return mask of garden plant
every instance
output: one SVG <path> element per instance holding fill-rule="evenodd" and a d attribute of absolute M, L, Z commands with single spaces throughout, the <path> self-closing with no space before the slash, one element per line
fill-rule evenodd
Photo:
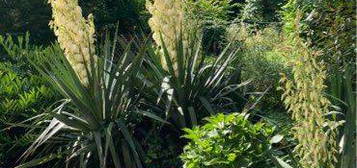
<path fill-rule="evenodd" d="M 356 168 L 356 157 L 356 2 L 344 0 L 325 1 L 293 0 L 91 0 L 6 1 L 0 1 L 0 168 L 203 168 Z"/>

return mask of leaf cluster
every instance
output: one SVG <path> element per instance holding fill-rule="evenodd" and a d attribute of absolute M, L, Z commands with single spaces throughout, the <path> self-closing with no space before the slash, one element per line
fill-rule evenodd
<path fill-rule="evenodd" d="M 202 52 L 202 42 L 197 38 L 191 35 L 190 43 L 184 47 L 183 40 L 179 37 L 176 41 L 176 53 L 177 57 L 175 62 L 171 61 L 169 53 L 163 40 L 163 49 L 164 53 L 158 52 L 151 46 L 148 47 L 149 60 L 147 58 L 148 68 L 144 70 L 144 76 L 146 76 L 148 81 L 148 88 L 154 89 L 155 94 L 148 92 L 155 102 L 149 100 L 148 102 L 152 104 L 158 104 L 162 114 L 177 126 L 178 128 L 191 127 L 198 124 L 201 119 L 220 110 L 224 110 L 228 111 L 234 109 L 242 108 L 244 101 L 238 101 L 241 97 L 240 89 L 249 83 L 249 81 L 241 82 L 239 76 L 239 68 L 231 66 L 236 56 L 239 49 L 229 44 L 212 63 L 207 63 L 208 56 Z M 159 59 L 162 55 L 167 61 L 168 70 L 165 70 L 164 65 L 160 63 Z M 178 65 L 177 71 L 174 70 L 174 64 Z"/>
<path fill-rule="evenodd" d="M 5 152 L 0 154 L 1 156 L 0 166 L 10 167 L 16 158 L 14 158 L 14 154 L 20 151 L 20 147 L 30 144 L 33 139 L 23 134 L 23 129 L 17 124 L 25 119 L 30 118 L 41 113 L 58 98 L 55 92 L 50 88 L 46 79 L 36 72 L 27 59 L 35 57 L 35 53 L 43 50 L 42 48 L 29 45 L 29 36 L 27 36 L 14 39 L 10 36 L 4 37 L 0 36 L 0 51 L 1 55 L 0 66 L 0 128 L 5 130 L 0 130 L 0 150 Z M 5 163 L 1 163 L 2 160 Z"/>
<path fill-rule="evenodd" d="M 247 120 L 248 115 L 234 113 L 228 115 L 220 114 L 208 118 L 206 124 L 192 129 L 185 129 L 186 134 L 183 136 L 191 141 L 189 143 L 184 149 L 184 153 L 180 156 L 184 162 L 184 168 L 199 168 L 206 167 L 211 168 L 220 167 L 224 168 L 257 167 L 270 167 L 265 162 L 267 159 L 266 150 L 268 150 L 269 142 L 267 140 L 273 133 L 274 129 L 270 126 L 260 122 L 254 124 Z"/>

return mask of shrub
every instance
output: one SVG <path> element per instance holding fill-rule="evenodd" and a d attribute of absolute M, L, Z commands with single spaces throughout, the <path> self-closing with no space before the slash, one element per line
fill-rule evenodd
<path fill-rule="evenodd" d="M 202 29 L 203 38 L 202 42 L 204 51 L 210 54 L 217 54 L 224 49 L 224 46 L 227 42 L 224 35 L 228 22 L 234 18 L 232 15 L 234 9 L 238 4 L 233 2 L 232 0 L 222 0 L 218 1 L 214 0 L 189 0 L 185 3 L 187 14 L 187 20 L 197 20 L 200 25 L 200 29 Z"/>
<path fill-rule="evenodd" d="M 264 105 L 272 107 L 280 103 L 280 98 L 281 92 L 275 89 L 280 85 L 278 85 L 280 77 L 279 73 L 283 72 L 289 74 L 290 69 L 284 65 L 290 58 L 289 54 L 284 55 L 284 46 L 281 42 L 285 41 L 285 37 L 274 27 L 270 27 L 260 30 L 255 33 L 250 33 L 246 27 L 234 24 L 229 27 L 226 38 L 235 43 L 241 48 L 241 52 L 238 53 L 238 61 L 236 66 L 241 67 L 242 79 L 243 81 L 251 79 L 253 80 L 250 84 L 247 91 L 250 92 L 259 92 L 264 93 L 267 89 L 266 95 L 262 98 L 262 102 Z"/>
<path fill-rule="evenodd" d="M 271 0 L 267 1 L 263 0 L 246 0 L 245 3 L 241 16 L 241 20 L 243 21 L 248 28 L 263 28 L 272 23 L 275 23 L 281 20 L 278 12 L 279 11 L 282 4 L 283 4 L 284 0 Z"/>
<path fill-rule="evenodd" d="M 231 13 L 234 6 L 232 0 L 224 0 L 220 1 L 212 0 L 188 0 L 187 2 L 186 0 L 186 5 L 187 9 L 186 9 L 189 13 L 189 17 L 197 18 L 202 21 L 213 20 L 228 20 L 230 17 L 229 13 L 230 14 Z"/>
<path fill-rule="evenodd" d="M 273 128 L 260 122 L 253 124 L 247 120 L 248 115 L 234 113 L 229 115 L 219 114 L 207 119 L 208 123 L 202 126 L 196 127 L 192 129 L 184 129 L 186 133 L 184 137 L 190 140 L 189 144 L 184 148 L 184 152 L 181 156 L 185 168 L 214 168 L 218 167 L 225 168 L 235 168 L 252 167 L 256 168 L 261 167 L 270 167 L 266 162 L 268 160 L 265 152 L 268 150 L 269 142 L 268 138 L 271 136 L 274 130 Z"/>
<path fill-rule="evenodd" d="M 219 53 L 223 50 L 225 45 L 229 42 L 225 37 L 226 30 L 227 24 L 223 22 L 215 22 L 211 21 L 213 22 L 207 22 L 205 26 L 204 26 L 202 30 L 203 37 L 202 43 L 203 49 L 207 55 L 208 54 L 214 56 L 219 55 Z"/>
<path fill-rule="evenodd" d="M 247 0 L 242 15 L 242 20 L 244 21 L 248 21 L 254 23 L 252 24 L 257 24 L 257 22 L 259 22 L 263 21 L 263 1 L 261 0 Z"/>
<path fill-rule="evenodd" d="M 48 85 L 44 77 L 35 72 L 33 67 L 29 63 L 27 59 L 34 57 L 36 52 L 42 52 L 43 48 L 33 46 L 29 45 L 29 37 L 28 35 L 24 37 L 18 37 L 15 41 L 11 36 L 5 37 L 0 37 L 0 52 L 1 56 L 0 65 L 0 128 L 13 127 L 0 132 L 0 167 L 12 167 L 16 160 L 14 156 L 18 156 L 33 139 L 31 136 L 25 136 L 23 128 L 17 126 L 16 124 L 26 119 L 30 118 L 43 112 L 47 106 L 56 101 L 57 97 L 55 93 Z"/>

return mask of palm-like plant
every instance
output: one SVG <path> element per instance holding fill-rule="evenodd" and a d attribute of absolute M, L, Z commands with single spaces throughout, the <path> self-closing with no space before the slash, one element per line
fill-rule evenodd
<path fill-rule="evenodd" d="M 190 43 L 184 43 L 182 35 L 177 35 L 175 51 L 176 58 L 173 62 L 165 42 L 161 37 L 162 45 L 160 50 L 156 50 L 153 46 L 149 44 L 147 54 L 149 55 L 146 60 L 147 66 L 143 73 L 148 81 L 148 88 L 155 88 L 157 95 L 148 95 L 150 100 L 157 100 L 154 102 L 160 106 L 160 111 L 165 113 L 166 118 L 170 120 L 177 128 L 191 127 L 197 124 L 202 118 L 214 113 L 217 110 L 227 110 L 227 107 L 236 107 L 243 104 L 239 99 L 241 95 L 237 94 L 239 88 L 247 83 L 239 83 L 239 71 L 238 67 L 232 67 L 231 64 L 235 59 L 239 49 L 228 45 L 224 50 L 212 63 L 208 63 L 208 57 L 201 52 L 201 41 L 196 35 L 192 34 L 188 40 L 186 39 Z M 160 57 L 164 57 L 167 62 L 164 66 L 160 61 Z"/>
<path fill-rule="evenodd" d="M 136 114 L 144 114 L 137 109 L 136 103 L 138 99 L 133 93 L 134 82 L 142 63 L 144 50 L 140 49 L 135 55 L 131 51 L 131 44 L 122 49 L 122 54 L 117 61 L 114 58 L 115 45 L 117 42 L 115 37 L 113 44 L 107 39 L 104 43 L 98 56 L 91 55 L 91 61 L 87 63 L 88 85 L 83 85 L 61 50 L 55 47 L 49 49 L 43 53 L 38 53 L 39 60 L 31 60 L 36 67 L 58 91 L 65 98 L 54 105 L 51 112 L 47 114 L 42 114 L 30 119 L 36 121 L 35 126 L 29 130 L 30 134 L 36 132 L 38 126 L 47 125 L 31 146 L 26 151 L 22 157 L 25 158 L 31 156 L 36 151 L 40 151 L 39 155 L 34 155 L 34 159 L 19 166 L 20 167 L 29 167 L 44 163 L 54 159 L 65 159 L 67 167 L 77 167 L 74 165 L 79 165 L 79 167 L 86 167 L 90 164 L 102 168 L 111 167 L 142 168 L 142 153 L 138 144 L 132 135 L 129 118 Z M 160 119 L 152 115 L 147 115 L 156 119 Z"/>

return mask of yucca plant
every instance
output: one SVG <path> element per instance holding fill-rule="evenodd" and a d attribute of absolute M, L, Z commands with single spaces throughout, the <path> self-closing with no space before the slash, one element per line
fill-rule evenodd
<path fill-rule="evenodd" d="M 236 109 L 242 105 L 244 101 L 239 101 L 240 96 L 237 90 L 246 83 L 240 84 L 239 77 L 239 68 L 230 66 L 234 60 L 239 49 L 230 46 L 229 44 L 225 49 L 212 63 L 208 63 L 208 57 L 202 53 L 202 49 L 201 42 L 196 35 L 191 35 L 184 48 L 184 42 L 181 35 L 178 35 L 175 42 L 175 55 L 177 56 L 174 64 L 166 46 L 165 42 L 161 37 L 162 43 L 161 50 L 157 51 L 153 46 L 149 44 L 147 52 L 148 56 L 146 60 L 147 66 L 143 73 L 146 78 L 150 81 L 147 85 L 155 90 L 157 95 L 152 95 L 146 94 L 150 100 L 156 100 L 156 102 L 152 102 L 160 107 L 158 110 L 164 113 L 166 118 L 179 128 L 196 126 L 200 119 L 214 113 L 217 109 L 227 111 L 228 107 Z M 160 60 L 161 56 L 165 58 L 167 64 L 161 64 Z"/>
<path fill-rule="evenodd" d="M 62 164 L 65 160 L 66 167 L 87 167 L 87 165 L 104 168 L 109 167 L 141 168 L 143 155 L 138 144 L 132 135 L 130 118 L 138 114 L 143 114 L 159 119 L 148 113 L 139 111 L 136 105 L 137 100 L 137 96 L 132 93 L 135 80 L 143 58 L 143 49 L 139 50 L 137 56 L 130 52 L 130 45 L 126 46 L 118 60 L 114 60 L 116 39 L 112 45 L 110 40 L 106 40 L 99 53 L 98 52 L 94 62 L 94 55 L 90 55 L 91 61 L 86 69 L 88 76 L 88 84 L 83 84 L 71 65 L 58 47 L 49 49 L 45 54 L 39 53 L 37 60 L 31 60 L 35 66 L 48 80 L 52 85 L 65 98 L 51 107 L 52 111 L 48 113 L 39 115 L 33 118 L 29 119 L 35 121 L 28 133 L 32 134 L 42 126 L 47 125 L 31 146 L 27 149 L 21 158 L 27 158 L 32 155 L 34 155 L 32 160 L 19 166 L 20 167 L 29 167 L 44 163 L 54 159 L 60 159 Z M 60 167 L 64 167 L 61 163 Z"/>
<path fill-rule="evenodd" d="M 194 34 L 195 30 L 189 23 L 195 20 L 185 20 L 186 13 L 184 9 L 184 2 L 179 0 L 168 1 L 164 0 L 156 0 L 152 2 L 147 0 L 147 8 L 152 16 L 148 21 L 153 33 L 153 38 L 156 47 L 148 46 L 149 57 L 148 62 L 150 68 L 144 71 L 145 76 L 150 86 L 154 87 L 159 97 L 156 103 L 162 106 L 167 118 L 169 118 L 178 128 L 191 127 L 197 124 L 198 118 L 203 117 L 197 115 L 197 111 L 201 110 L 196 101 L 203 102 L 212 114 L 212 107 L 209 107 L 209 100 L 207 100 L 208 88 L 212 87 L 214 82 L 204 80 L 216 80 L 205 74 L 213 72 L 212 68 L 206 67 L 207 71 L 203 70 L 204 60 L 201 55 L 201 43 L 195 42 Z M 157 95 L 155 95 L 148 100 L 156 99 Z"/>

